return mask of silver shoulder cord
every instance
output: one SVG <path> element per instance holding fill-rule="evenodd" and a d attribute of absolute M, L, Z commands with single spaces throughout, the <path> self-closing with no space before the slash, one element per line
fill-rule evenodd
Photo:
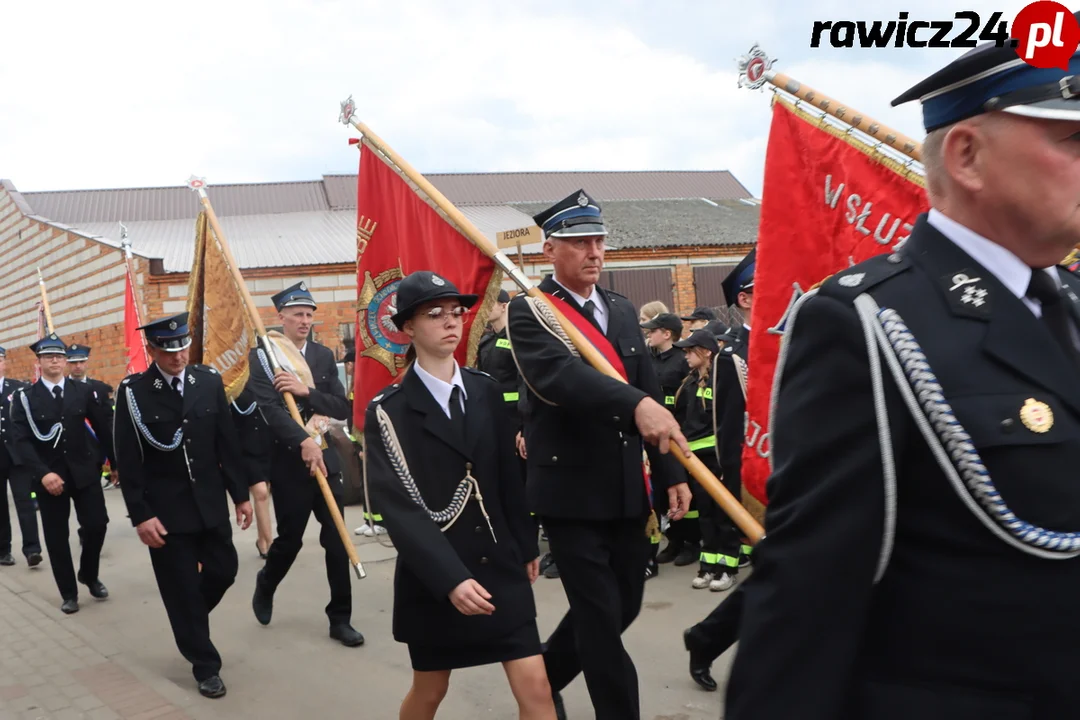
<path fill-rule="evenodd" d="M 557 319 L 549 304 L 544 301 L 527 295 L 524 300 L 541 327 L 561 342 L 574 357 L 580 357 L 580 354 Z M 519 373 L 529 390 L 539 399 L 546 404 L 556 406 L 557 404 L 545 398 L 536 391 L 529 382 L 518 361 L 513 343 L 511 343 L 511 353 Z"/>
<path fill-rule="evenodd" d="M 412 500 L 423 509 L 436 524 L 447 523 L 439 529 L 445 533 L 457 520 L 463 512 L 470 498 L 475 495 L 489 528 L 493 540 L 498 543 L 481 494 L 478 481 L 471 474 L 472 464 L 467 462 L 465 477 L 458 485 L 454 492 L 450 504 L 442 511 L 433 511 L 428 508 L 410 472 L 392 422 L 382 405 L 376 407 L 376 414 L 383 443 L 392 467 Z"/>
<path fill-rule="evenodd" d="M 37 440 L 44 443 L 53 442 L 53 448 L 57 447 L 63 431 L 63 426 L 62 421 L 54 424 L 47 435 L 41 432 L 34 422 L 32 413 L 25 390 L 20 390 L 20 399 L 26 415 L 28 423 L 31 429 L 33 434 Z"/>
<path fill-rule="evenodd" d="M 234 400 L 231 404 L 241 416 L 248 416 L 252 414 L 255 410 L 257 406 L 257 402 L 253 402 L 246 410 L 242 409 L 238 406 Z"/>
<path fill-rule="evenodd" d="M 151 447 L 163 452 L 172 452 L 182 445 L 183 438 L 183 425 L 176 430 L 171 444 L 166 444 L 154 438 L 149 429 L 143 422 L 141 414 L 130 386 L 124 386 L 126 390 L 125 394 L 132 423 L 136 431 L 137 439 L 140 435 Z M 195 482 L 192 472 L 186 446 L 182 450 L 190 481 Z M 142 444 L 141 439 L 139 445 L 141 459 L 145 460 Z M 114 428 L 115 426 L 115 414 L 114 416 Z"/>
<path fill-rule="evenodd" d="M 1070 559 L 1080 555 L 1080 532 L 1058 532 L 1039 527 L 1020 519 L 1013 513 L 997 490 L 969 435 L 957 420 L 921 348 L 899 314 L 893 309 L 879 307 L 872 297 L 864 293 L 854 301 L 867 336 L 868 349 L 875 341 L 883 350 L 887 362 L 902 396 L 936 460 L 959 498 L 990 531 L 1015 549 L 1041 559 Z M 884 406 L 883 388 L 876 387 L 874 404 Z M 895 478 L 892 504 L 895 512 Z"/>

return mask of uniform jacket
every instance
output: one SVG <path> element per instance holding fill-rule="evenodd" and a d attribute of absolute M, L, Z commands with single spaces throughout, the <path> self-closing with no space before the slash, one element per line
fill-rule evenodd
<path fill-rule="evenodd" d="M 651 354 L 657 373 L 665 405 L 670 410 L 674 412 L 675 396 L 677 391 L 690 371 L 685 354 L 682 349 L 672 347 L 666 351 Z"/>
<path fill-rule="evenodd" d="M 250 387 L 245 387 L 241 393 L 230 405 L 231 413 L 243 451 L 243 457 L 246 467 L 248 485 L 270 480 L 272 465 L 273 443 L 269 429 L 260 409 L 255 401 L 254 394 Z"/>
<path fill-rule="evenodd" d="M 259 356 L 262 348 L 255 348 L 250 353 L 250 375 L 248 386 L 269 428 L 273 445 L 273 463 L 270 481 L 289 480 L 310 480 L 308 472 L 301 459 L 300 444 L 309 437 L 307 431 L 293 420 L 282 397 L 273 387 L 272 375 L 268 375 Z M 339 420 L 347 420 L 351 412 L 351 404 L 339 379 L 334 355 L 327 347 L 308 340 L 305 357 L 315 383 L 308 397 L 295 398 L 303 420 L 307 422 L 315 413 Z M 332 476 L 341 472 L 341 460 L 332 445 L 322 452 L 328 474 Z M 340 485 L 332 483 L 330 487 L 340 489 Z"/>
<path fill-rule="evenodd" d="M 527 512 L 519 462 L 513 451 L 513 430 L 503 419 L 501 388 L 491 377 L 467 368 L 461 368 L 466 397 L 464 432 L 454 425 L 415 372 L 407 372 L 401 384 L 384 389 L 369 405 L 365 419 L 365 441 L 371 497 L 375 512 L 380 513 L 399 553 L 394 584 L 394 637 L 401 642 L 450 645 L 488 640 L 502 636 L 535 619 L 535 603 L 524 565 L 539 556 L 535 528 Z M 461 516 L 443 532 L 409 493 L 392 465 L 375 411 L 380 405 L 390 417 L 416 488 L 429 509 L 437 512 L 446 508 L 471 463 L 471 475 L 477 480 L 494 533 L 494 540 L 475 496 L 468 501 Z M 464 616 L 455 609 L 447 596 L 458 584 L 472 577 L 491 593 L 496 610 L 492 616 Z"/>
<path fill-rule="evenodd" d="M 521 429 L 521 416 L 519 412 L 520 390 L 520 375 L 513 357 L 507 329 L 503 328 L 499 333 L 489 332 L 482 337 L 479 344 L 476 363 L 478 369 L 490 375 L 497 382 L 504 401 L 504 409 L 515 425 L 515 429 Z"/>
<path fill-rule="evenodd" d="M 187 365 L 182 398 L 171 387 L 153 363 L 146 372 L 130 375 L 120 384 L 116 399 L 115 432 L 118 468 L 122 491 L 132 524 L 137 525 L 155 516 L 171 533 L 192 533 L 219 526 L 230 521 L 226 490 L 236 504 L 247 501 L 248 494 L 240 447 L 220 375 L 209 366 Z M 170 452 L 154 447 L 137 427 L 129 403 L 129 395 L 133 397 L 143 424 L 158 444 L 171 445 L 177 432 L 183 431 L 181 445 Z"/>
<path fill-rule="evenodd" d="M 528 389 L 525 435 L 527 444 L 527 489 L 530 511 L 557 518 L 602 520 L 643 517 L 650 512 L 642 474 L 642 442 L 634 421 L 634 409 L 646 395 L 663 404 L 658 378 L 640 329 L 635 308 L 625 297 L 596 287 L 609 311 L 607 337 L 621 357 L 629 378 L 629 384 L 603 375 L 569 352 L 565 346 L 538 322 L 521 294 L 510 301 L 509 332 L 513 350 Z M 661 491 L 672 481 L 684 481 L 674 459 L 648 447 L 654 487 Z M 580 313 L 582 308 L 549 276 L 539 286 L 542 291 L 555 294 Z"/>
<path fill-rule="evenodd" d="M 699 383 L 699 374 L 694 370 L 685 376 L 681 385 L 676 392 L 674 413 L 686 438 L 690 442 L 707 438 L 715 435 L 713 427 L 713 377 L 715 370 L 715 364 L 714 369 L 705 380 L 704 384 Z"/>
<path fill-rule="evenodd" d="M 1004 542 L 962 499 L 932 455 L 882 357 L 885 400 L 896 470 L 896 526 L 891 557 L 880 583 L 873 585 L 885 539 L 885 496 L 882 459 L 866 343 L 853 300 L 867 292 L 880 307 L 896 309 L 921 347 L 945 397 L 1005 502 L 1023 522 L 1057 531 L 1080 531 L 1080 489 L 1074 461 L 1080 451 L 1080 386 L 1075 368 L 1041 321 L 991 274 L 921 218 L 898 256 L 876 258 L 837 274 L 802 304 L 791 327 L 772 423 L 773 474 L 768 484 L 767 536 L 755 550 L 755 572 L 748 582 L 739 651 L 730 681 L 726 717 L 735 720 L 945 720 L 1049 720 L 1075 716 L 1080 703 L 1080 613 L 1080 559 L 1038 559 Z M 1045 403 L 1053 413 L 1051 425 L 1029 430 L 1020 412 L 1028 400 Z M 1079 314 L 1080 279 L 1060 269 L 1073 310 Z"/>
<path fill-rule="evenodd" d="M 18 392 L 11 400 L 11 419 L 9 431 L 9 449 L 16 465 L 29 476 L 35 489 L 41 488 L 41 478 L 53 471 L 78 488 L 100 484 L 101 470 L 99 448 L 103 450 L 109 460 L 113 459 L 113 442 L 110 415 L 103 398 L 98 397 L 90 386 L 65 379 L 62 403 L 59 407 L 54 397 L 40 380 Z M 34 434 L 21 399 L 24 395 L 28 401 L 33 423 L 41 433 L 47 435 L 58 421 L 63 427 L 58 438 L 45 442 L 40 442 Z M 87 419 L 97 437 L 96 443 L 86 425 Z"/>
<path fill-rule="evenodd" d="M 114 400 L 113 396 L 114 390 L 109 384 L 99 380 L 91 378 L 88 378 L 83 382 L 93 390 L 102 401 L 103 405 L 108 412 L 108 426 L 112 427 L 112 416 L 114 412 Z M 68 382 L 80 382 L 73 380 L 69 377 Z"/>
<path fill-rule="evenodd" d="M 746 399 L 732 355 L 739 355 L 745 362 L 749 355 L 749 331 L 744 327 L 739 327 L 735 342 L 722 348 L 716 362 L 715 395 L 714 399 L 718 442 L 717 447 L 717 458 L 723 470 L 725 485 L 737 489 L 741 488 L 741 461 L 745 438 Z"/>
<path fill-rule="evenodd" d="M 8 448 L 10 434 L 9 429 L 11 418 L 10 408 L 18 390 L 29 387 L 29 383 L 8 378 L 4 378 L 0 387 L 0 479 L 7 478 L 13 466 L 12 458 Z"/>

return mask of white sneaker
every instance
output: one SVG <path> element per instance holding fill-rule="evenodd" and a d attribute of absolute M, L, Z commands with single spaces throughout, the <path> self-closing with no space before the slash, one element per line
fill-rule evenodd
<path fill-rule="evenodd" d="M 711 580 L 709 587 L 710 591 L 715 592 L 722 592 L 730 589 L 735 585 L 735 581 L 732 576 L 725 572 Z"/>
<path fill-rule="evenodd" d="M 360 536 L 371 536 L 373 533 L 370 527 L 367 523 L 365 523 L 354 530 L 354 534 Z"/>
<path fill-rule="evenodd" d="M 692 582 L 692 587 L 695 589 L 701 589 L 710 588 L 714 577 L 713 573 L 704 570 L 700 570 Z"/>
<path fill-rule="evenodd" d="M 374 525 L 374 535 L 383 535 L 387 534 L 387 530 L 383 526 L 379 525 Z"/>

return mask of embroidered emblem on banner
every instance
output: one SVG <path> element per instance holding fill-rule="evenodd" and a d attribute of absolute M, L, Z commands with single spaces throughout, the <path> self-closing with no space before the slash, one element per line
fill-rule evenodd
<path fill-rule="evenodd" d="M 399 268 L 391 268 L 373 277 L 370 271 L 366 272 L 358 301 L 358 323 L 360 344 L 364 347 L 359 356 L 374 359 L 381 363 L 393 377 L 405 366 L 404 356 L 410 341 L 406 334 L 397 329 L 390 318 L 397 312 L 397 288 L 404 275 Z"/>

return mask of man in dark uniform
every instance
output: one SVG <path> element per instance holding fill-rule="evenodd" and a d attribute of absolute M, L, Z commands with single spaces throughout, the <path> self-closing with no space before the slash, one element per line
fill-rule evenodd
<path fill-rule="evenodd" d="M 73 344 L 68 347 L 66 352 L 67 360 L 68 377 L 74 381 L 85 383 L 91 386 L 98 396 L 105 399 L 104 403 L 110 414 L 110 419 L 109 423 L 111 428 L 111 415 L 114 411 L 113 388 L 108 383 L 95 379 L 89 378 L 87 370 L 91 349 L 88 345 Z M 108 479 L 109 473 L 103 471 L 103 477 Z M 104 454 L 101 453 L 102 464 L 105 460 Z M 106 488 L 112 487 L 111 483 L 107 483 Z"/>
<path fill-rule="evenodd" d="M 545 662 L 552 689 L 558 694 L 581 671 L 585 676 L 597 720 L 637 720 L 640 716 L 637 677 L 632 661 L 622 645 L 621 634 L 639 613 L 643 594 L 648 544 L 645 535 L 650 502 L 642 467 L 643 440 L 660 446 L 661 453 L 649 447 L 652 482 L 667 489 L 673 519 L 680 519 L 689 505 L 689 487 L 668 451 L 690 453 L 674 418 L 665 407 L 656 373 L 639 329 L 637 311 L 626 298 L 596 287 L 603 267 L 605 229 L 598 204 L 581 190 L 534 217 L 545 233 L 543 252 L 555 271 L 540 284 L 571 321 L 623 367 L 628 383 L 602 375 L 574 354 L 543 319 L 543 306 L 521 294 L 510 303 L 509 338 L 529 394 L 525 427 L 528 446 L 527 494 L 531 510 L 541 516 L 571 609 L 546 643 Z"/>
<path fill-rule="evenodd" d="M 745 441 L 746 396 L 745 391 L 747 361 L 749 357 L 750 326 L 746 321 L 741 327 L 731 329 L 719 339 L 724 344 L 716 360 L 714 411 L 714 426 L 717 439 L 717 459 L 722 470 L 722 482 L 735 498 L 741 497 L 741 462 Z M 711 664 L 737 641 L 744 600 L 743 587 L 739 586 L 704 619 L 684 632 L 684 644 L 690 655 L 690 676 L 697 684 L 708 691 L 715 691 L 718 686 L 711 674 Z M 751 313 L 756 262 L 756 249 L 743 258 L 722 283 L 725 297 L 748 319 Z M 751 546 L 743 543 L 740 550 L 737 566 L 726 571 L 733 580 L 739 569 L 750 564 Z"/>
<path fill-rule="evenodd" d="M 109 460 L 113 458 L 111 415 L 105 405 L 106 400 L 85 384 L 65 381 L 66 346 L 54 332 L 30 346 L 39 359 L 42 377 L 30 387 L 19 391 L 12 399 L 9 435 L 9 447 L 19 472 L 29 479 L 36 494 L 42 521 L 42 528 L 53 574 L 62 598 L 61 610 L 69 615 L 78 611 L 78 583 L 86 584 L 92 597 L 104 600 L 109 593 L 99 578 L 100 552 L 104 542 L 108 520 L 100 478 L 101 464 L 97 454 L 100 446 Z M 75 508 L 83 541 L 78 575 L 74 570 L 69 541 L 69 521 L 72 503 Z M 98 442 L 91 437 L 86 421 L 90 423 Z"/>
<path fill-rule="evenodd" d="M 727 699 L 727 720 L 1057 719 L 1075 716 L 1080 703 L 1080 617 L 1075 610 L 1080 588 L 1080 490 L 1074 461 L 1080 451 L 1080 278 L 1057 265 L 1080 241 L 1080 55 L 1068 59 L 1068 70 L 1030 67 L 1011 47 L 988 44 L 969 52 L 893 101 L 921 100 L 927 136 L 922 148 L 930 207 L 900 248 L 839 272 L 799 301 L 786 324 L 787 355 L 778 370 L 765 538 L 757 549 Z M 822 581 L 824 567 L 843 567 Z"/>
<path fill-rule="evenodd" d="M 278 533 L 270 548 L 265 566 L 258 574 L 253 599 L 253 610 L 257 620 L 265 626 L 272 620 L 273 595 L 301 549 L 304 530 L 312 513 L 321 525 L 320 542 L 326 555 L 326 570 L 332 596 L 326 610 L 330 626 L 330 637 L 349 647 L 363 645 L 364 637 L 350 625 L 352 605 L 349 560 L 331 515 L 313 475 L 316 467 L 323 471 L 334 494 L 339 510 L 343 511 L 341 461 L 332 445 L 324 451 L 304 427 L 299 426 L 286 409 L 281 393 L 287 391 L 293 394 L 305 423 L 315 414 L 345 421 L 351 414 L 351 405 L 339 380 L 334 354 L 327 348 L 309 339 L 316 305 L 305 284 L 301 282 L 273 296 L 285 336 L 305 358 L 315 385 L 311 388 L 285 369 L 271 378 L 269 360 L 261 348 L 252 351 L 250 385 L 259 408 L 267 422 L 274 443 L 271 482 L 275 498 L 274 506 Z"/>
<path fill-rule="evenodd" d="M 0 566 L 13 566 L 16 562 L 12 554 L 12 530 L 8 502 L 7 484 L 10 485 L 22 537 L 22 551 L 30 568 L 39 565 L 42 560 L 40 539 L 38 531 L 37 514 L 31 494 L 29 478 L 23 474 L 14 471 L 14 464 L 8 446 L 11 402 L 19 390 L 30 386 L 26 383 L 6 377 L 6 350 L 0 346 Z"/>
<path fill-rule="evenodd" d="M 646 340 L 658 375 L 665 406 L 674 413 L 676 394 L 689 372 L 685 353 L 672 345 L 682 337 L 683 323 L 677 315 L 670 313 L 662 313 L 639 326 L 646 331 Z M 653 564 L 673 563 L 677 566 L 688 566 L 698 561 L 700 548 L 699 513 L 692 507 L 681 520 L 670 523 L 667 532 L 668 544 L 663 551 L 657 552 L 659 537 L 655 546 L 649 569 L 654 572 Z M 664 492 L 654 497 L 654 504 L 658 515 L 666 510 Z"/>
<path fill-rule="evenodd" d="M 199 692 L 207 698 L 221 698 L 227 691 L 220 677 L 221 659 L 209 636 L 209 615 L 235 580 L 239 562 L 232 541 L 226 491 L 235 504 L 237 525 L 246 530 L 253 517 L 240 449 L 220 374 L 209 365 L 187 365 L 190 342 L 186 312 L 142 326 L 153 363 L 147 371 L 124 378 L 119 388 L 115 421 L 115 440 L 124 500 L 140 539 L 148 548 L 156 580 L 179 651 L 191 663 Z"/>

